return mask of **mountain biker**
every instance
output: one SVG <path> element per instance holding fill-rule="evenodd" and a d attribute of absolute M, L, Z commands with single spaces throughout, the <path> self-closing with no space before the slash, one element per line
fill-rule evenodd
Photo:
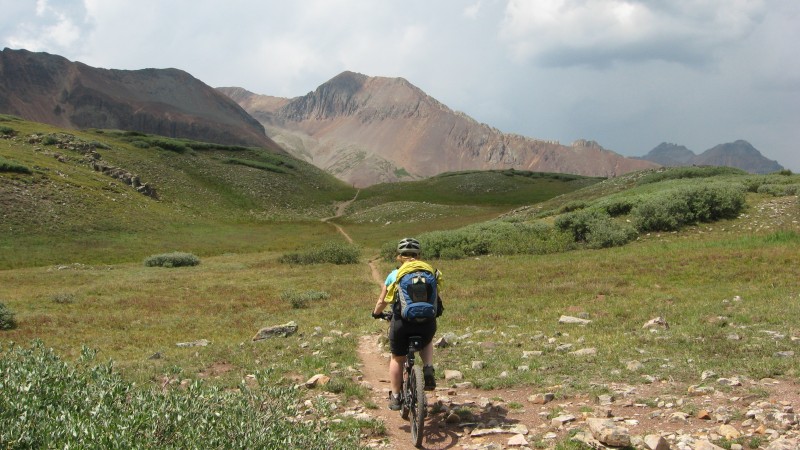
<path fill-rule="evenodd" d="M 386 307 L 391 304 L 394 312 L 389 329 L 389 339 L 392 356 L 389 365 L 389 372 L 391 383 L 391 391 L 389 401 L 389 409 L 398 411 L 401 407 L 402 372 L 409 346 L 409 336 L 416 335 L 423 337 L 423 347 L 420 351 L 420 355 L 423 361 L 423 371 L 426 390 L 432 390 L 436 388 L 435 373 L 433 365 L 433 345 L 432 340 L 437 328 L 435 319 L 425 323 L 416 323 L 404 321 L 401 317 L 396 296 L 397 282 L 402 275 L 418 270 L 425 270 L 436 274 L 437 286 L 441 287 L 441 278 L 440 273 L 428 264 L 418 259 L 421 252 L 420 242 L 412 238 L 404 238 L 398 243 L 396 260 L 401 263 L 400 267 L 392 271 L 387 277 L 382 288 L 381 294 L 374 308 L 372 316 L 377 319 Z"/>

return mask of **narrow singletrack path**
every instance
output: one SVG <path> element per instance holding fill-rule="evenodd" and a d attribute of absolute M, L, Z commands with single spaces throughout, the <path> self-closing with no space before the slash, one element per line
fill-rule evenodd
<path fill-rule="evenodd" d="M 358 349 L 358 355 L 362 365 L 362 371 L 363 381 L 371 387 L 371 400 L 378 406 L 376 410 L 371 410 L 370 414 L 384 423 L 386 431 L 386 443 L 384 448 L 400 450 L 409 450 L 417 448 L 411 443 L 410 426 L 407 420 L 402 419 L 399 412 L 388 409 L 388 395 L 390 388 L 390 383 L 388 375 L 388 366 L 390 354 L 383 349 L 379 343 L 381 336 L 386 334 L 386 326 L 381 326 L 382 330 L 359 338 Z M 459 439 L 455 433 L 443 433 L 443 424 L 431 423 L 429 418 L 426 422 L 425 437 L 422 448 L 429 449 L 440 449 L 453 448 Z M 355 201 L 360 191 L 358 191 L 353 199 L 335 204 L 336 212 L 334 216 L 322 219 L 326 223 L 330 223 L 350 243 L 354 242 L 347 232 L 337 224 L 330 222 L 331 219 L 343 216 L 348 206 Z M 384 281 L 378 267 L 379 256 L 376 255 L 368 261 L 371 277 L 378 285 Z M 434 394 L 429 392 L 428 399 L 429 406 L 435 399 Z M 367 309 L 373 306 L 372 301 L 365 305 L 365 318 Z"/>

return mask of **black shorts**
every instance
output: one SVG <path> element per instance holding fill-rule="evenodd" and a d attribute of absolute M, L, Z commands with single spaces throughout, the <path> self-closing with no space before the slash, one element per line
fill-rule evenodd
<path fill-rule="evenodd" d="M 432 340 L 436 332 L 437 327 L 436 320 L 432 320 L 431 322 L 422 324 L 405 322 L 401 319 L 393 319 L 390 324 L 388 337 L 389 337 L 391 353 L 396 356 L 405 356 L 408 354 L 409 340 L 409 336 L 421 336 L 423 341 L 423 347 L 429 344 Z"/>

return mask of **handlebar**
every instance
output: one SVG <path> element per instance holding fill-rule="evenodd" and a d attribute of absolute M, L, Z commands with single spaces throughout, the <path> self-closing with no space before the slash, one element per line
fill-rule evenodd
<path fill-rule="evenodd" d="M 380 319 L 388 321 L 391 321 L 394 313 L 385 311 L 381 313 L 377 315 L 376 316 L 373 312 L 372 317 L 375 319 Z"/>

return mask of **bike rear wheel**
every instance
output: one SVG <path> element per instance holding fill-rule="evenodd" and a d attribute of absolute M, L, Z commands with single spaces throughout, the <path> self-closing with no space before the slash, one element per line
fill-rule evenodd
<path fill-rule="evenodd" d="M 426 395 L 424 389 L 424 378 L 422 365 L 415 365 L 409 377 L 409 389 L 411 393 L 409 408 L 411 413 L 410 427 L 413 441 L 415 446 L 420 447 L 423 439 L 424 421 L 426 413 Z"/>

